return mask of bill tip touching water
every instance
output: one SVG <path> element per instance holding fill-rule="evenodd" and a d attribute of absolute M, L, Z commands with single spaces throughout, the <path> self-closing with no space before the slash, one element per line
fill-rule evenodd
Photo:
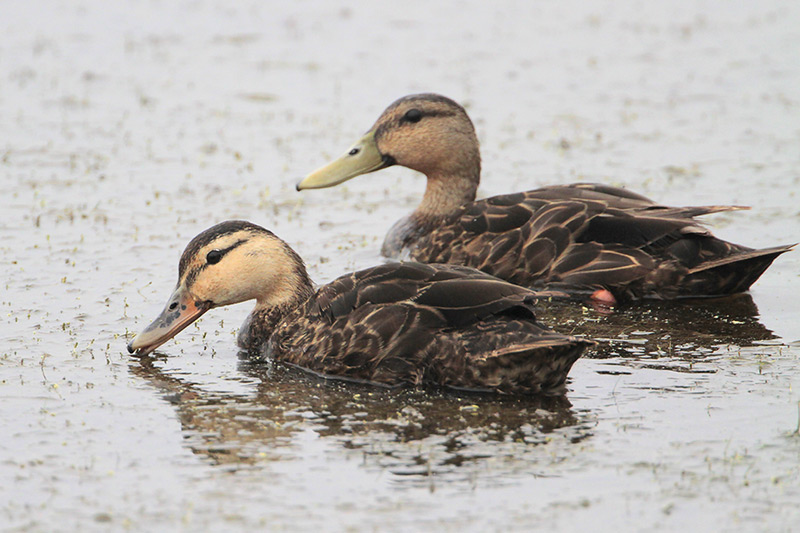
<path fill-rule="evenodd" d="M 586 183 L 552 186 L 475 201 L 481 170 L 480 147 L 473 124 L 463 107 L 447 97 L 428 93 L 404 96 L 386 108 L 369 131 L 342 156 L 310 174 L 297 185 L 298 190 L 332 187 L 342 182 L 395 164 L 419 171 L 428 178 L 422 201 L 414 212 L 397 222 L 386 236 L 381 252 L 388 257 L 406 257 L 422 262 L 468 265 L 511 282 L 535 288 L 551 288 L 568 291 L 580 298 L 610 292 L 614 301 L 646 298 L 667 299 L 722 296 L 746 291 L 780 254 L 790 250 L 794 245 L 756 249 L 720 240 L 694 218 L 706 214 L 742 209 L 738 206 L 706 206 L 678 207 L 662 206 L 645 197 L 622 188 Z"/>
<path fill-rule="evenodd" d="M 392 386 L 435 384 L 459 389 L 490 390 L 505 393 L 561 393 L 571 366 L 593 341 L 555 332 L 537 322 L 533 307 L 540 294 L 464 266 L 411 263 L 390 263 L 348 274 L 314 291 L 301 258 L 286 243 L 266 229 L 246 221 L 227 221 L 206 230 L 191 240 L 180 258 L 178 283 L 161 314 L 127 345 L 130 352 L 140 356 L 151 353 L 210 309 L 254 299 L 257 304 L 239 332 L 238 345 L 257 356 L 267 356 L 328 376 L 370 381 Z"/>

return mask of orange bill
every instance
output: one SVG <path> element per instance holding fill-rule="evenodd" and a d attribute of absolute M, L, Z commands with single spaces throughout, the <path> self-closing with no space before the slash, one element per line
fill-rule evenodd
<path fill-rule="evenodd" d="M 129 353 L 139 356 L 144 356 L 150 353 L 177 334 L 204 314 L 212 306 L 211 302 L 198 302 L 184 286 L 180 285 L 172 295 L 164 309 L 158 317 L 129 343 L 127 347 Z"/>

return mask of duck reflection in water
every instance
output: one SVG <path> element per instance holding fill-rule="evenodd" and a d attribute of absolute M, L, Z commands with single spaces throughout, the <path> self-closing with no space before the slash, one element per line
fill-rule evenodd
<path fill-rule="evenodd" d="M 235 468 L 294 457 L 292 447 L 300 433 L 312 431 L 320 438 L 329 439 L 343 448 L 363 451 L 364 465 L 387 470 L 399 476 L 460 475 L 488 458 L 529 460 L 535 474 L 537 462 L 567 453 L 575 444 L 591 436 L 595 423 L 591 412 L 576 412 L 564 396 L 498 396 L 494 394 L 451 392 L 439 387 L 417 388 L 392 388 L 322 378 L 283 363 L 250 360 L 247 352 L 242 352 L 238 368 L 250 391 L 240 394 L 205 391 L 202 385 L 161 369 L 159 359 L 145 357 L 129 362 L 130 372 L 148 382 L 176 409 L 186 444 L 194 453 L 206 457 L 214 464 Z M 547 451 L 536 450 L 547 443 Z"/>
<path fill-rule="evenodd" d="M 723 298 L 670 301 L 647 301 L 617 307 L 609 313 L 598 313 L 594 308 L 576 305 L 561 301 L 544 302 L 536 308 L 537 316 L 565 333 L 579 332 L 599 342 L 596 348 L 586 352 L 585 358 L 622 357 L 621 364 L 634 364 L 639 366 L 642 358 L 650 360 L 672 357 L 693 362 L 726 350 L 731 346 L 746 347 L 778 339 L 776 335 L 760 321 L 758 309 L 750 294 L 742 293 Z"/>

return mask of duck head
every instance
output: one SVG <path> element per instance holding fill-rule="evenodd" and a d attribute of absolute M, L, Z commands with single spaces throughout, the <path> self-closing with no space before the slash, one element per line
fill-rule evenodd
<path fill-rule="evenodd" d="M 267 309 L 289 304 L 307 294 L 311 285 L 302 260 L 286 243 L 264 228 L 245 221 L 227 221 L 214 226 L 197 235 L 187 246 L 180 259 L 178 283 L 161 314 L 128 344 L 128 352 L 141 356 L 147 355 L 180 332 L 210 309 L 255 299 L 258 307 Z"/>
<path fill-rule="evenodd" d="M 369 131 L 348 149 L 344 155 L 310 174 L 297 184 L 297 190 L 331 187 L 360 175 L 376 171 L 396 164 L 421 172 L 428 177 L 428 188 L 421 209 L 431 212 L 447 212 L 474 199 L 479 182 L 481 165 L 478 140 L 473 125 L 464 108 L 449 98 L 435 94 L 418 94 L 404 97 L 391 104 L 381 115 Z"/>

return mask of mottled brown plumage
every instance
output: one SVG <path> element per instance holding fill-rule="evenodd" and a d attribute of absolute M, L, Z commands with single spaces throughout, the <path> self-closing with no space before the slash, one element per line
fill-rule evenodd
<path fill-rule="evenodd" d="M 603 289 L 610 290 L 618 299 L 702 297 L 726 295 L 747 290 L 777 256 L 791 249 L 792 245 L 756 250 L 720 240 L 693 219 L 700 215 L 743 208 L 735 206 L 667 207 L 624 189 L 596 184 L 576 184 L 550 187 L 474 201 L 480 177 L 479 144 L 470 120 L 462 106 L 440 95 L 422 94 L 403 97 L 387 108 L 369 132 L 343 157 L 316 171 L 298 184 L 298 189 L 328 187 L 356 176 L 397 164 L 425 173 L 428 184 L 421 205 L 409 216 L 397 222 L 390 231 L 381 250 L 385 256 L 410 258 L 416 261 L 467 265 L 523 286 L 556 288 L 576 294 L 590 293 Z"/>
<path fill-rule="evenodd" d="M 238 334 L 240 347 L 323 374 L 392 385 L 430 383 L 456 388 L 498 391 L 502 393 L 550 393 L 562 391 L 569 369 L 591 341 L 554 333 L 536 322 L 533 307 L 537 293 L 464 266 L 411 263 L 390 263 L 345 275 L 314 292 L 301 259 L 282 241 L 268 231 L 247 222 L 231 221 L 210 228 L 191 241 L 180 259 L 179 284 L 161 316 L 130 343 L 128 350 L 145 356 L 209 309 L 255 298 L 258 303 Z"/>

